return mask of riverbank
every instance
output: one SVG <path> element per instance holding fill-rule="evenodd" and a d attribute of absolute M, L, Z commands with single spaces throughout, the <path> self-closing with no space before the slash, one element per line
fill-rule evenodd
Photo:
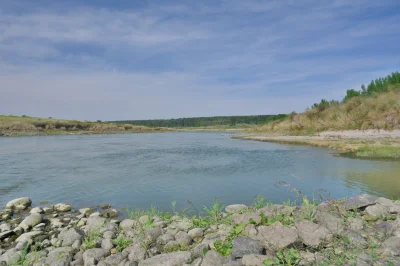
<path fill-rule="evenodd" d="M 0 212 L 0 264 L 9 265 L 184 265 L 295 265 L 398 265 L 400 261 L 400 202 L 367 195 L 362 195 L 354 198 L 339 200 L 330 199 L 318 204 L 304 197 L 299 197 L 299 205 L 289 204 L 281 205 L 266 202 L 258 196 L 251 207 L 240 204 L 224 207 L 217 199 L 212 206 L 193 216 L 186 211 L 178 212 L 166 212 L 153 208 L 149 211 L 127 210 L 129 218 L 118 219 L 119 212 L 108 205 L 73 210 L 70 204 L 43 204 L 32 208 L 30 198 L 20 198 L 9 202 L 4 210 Z"/>
<path fill-rule="evenodd" d="M 127 124 L 116 124 L 103 122 L 99 121 L 95 122 L 70 120 L 64 120 L 49 118 L 40 118 L 24 116 L 20 117 L 16 116 L 4 116 L 0 115 L 0 136 L 34 136 L 57 135 L 78 135 L 101 134 L 111 134 L 134 133 L 159 132 L 166 132 L 175 131 L 174 129 L 159 127 L 154 127 L 138 126 Z"/>
<path fill-rule="evenodd" d="M 316 135 L 310 136 L 285 136 L 273 134 L 253 133 L 238 135 L 232 135 L 231 137 L 236 139 L 253 140 L 258 141 L 273 142 L 285 144 L 303 145 L 334 149 L 338 151 L 338 155 L 356 158 L 365 159 L 400 160 L 400 130 L 387 131 L 369 130 L 362 131 L 360 130 L 352 130 L 350 131 L 332 131 L 322 132 Z"/>

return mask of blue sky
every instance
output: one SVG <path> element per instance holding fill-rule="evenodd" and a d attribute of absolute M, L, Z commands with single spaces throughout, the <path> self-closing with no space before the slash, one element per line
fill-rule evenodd
<path fill-rule="evenodd" d="M 301 111 L 322 98 L 341 99 L 348 88 L 357 88 L 375 78 L 400 70 L 400 55 L 399 51 L 400 3 L 396 0 L 369 1 L 353 0 L 255 1 L 251 0 L 195 1 L 110 1 L 106 0 L 86 1 L 18 1 L 0 1 L 0 114 L 7 114 L 95 120 L 140 119 L 227 115 L 271 114 Z"/>

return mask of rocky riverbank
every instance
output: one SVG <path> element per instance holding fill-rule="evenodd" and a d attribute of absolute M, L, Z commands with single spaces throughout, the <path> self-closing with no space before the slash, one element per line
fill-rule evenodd
<path fill-rule="evenodd" d="M 118 211 L 108 206 L 75 210 L 69 204 L 60 204 L 37 207 L 32 207 L 32 201 L 28 198 L 20 198 L 9 202 L 4 210 L 0 212 L 0 265 L 47 265 L 51 266 L 66 265 L 119 265 L 124 266 L 141 265 L 201 265 L 205 266 L 236 265 L 400 265 L 400 202 L 367 195 L 362 195 L 354 198 L 342 200 L 329 200 L 318 205 L 304 197 L 300 206 L 269 204 L 259 198 L 253 206 L 238 205 L 222 206 L 217 200 L 212 207 L 204 209 L 204 214 L 191 217 L 182 213 L 168 213 L 153 209 L 147 212 L 137 210 L 129 211 L 129 219 L 118 220 Z"/>

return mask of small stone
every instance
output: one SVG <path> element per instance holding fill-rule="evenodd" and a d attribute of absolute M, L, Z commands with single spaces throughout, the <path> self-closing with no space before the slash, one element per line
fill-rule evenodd
<path fill-rule="evenodd" d="M 127 231 L 133 228 L 134 224 L 134 221 L 130 219 L 126 219 L 122 221 L 119 226 L 123 229 L 121 230 Z"/>
<path fill-rule="evenodd" d="M 251 254 L 247 255 L 244 255 L 242 259 L 242 264 L 246 266 L 254 266 L 263 265 L 263 261 L 267 260 L 265 259 L 270 259 L 270 257 L 266 255 L 262 255 Z"/>
<path fill-rule="evenodd" d="M 111 243 L 113 242 L 109 239 L 103 239 L 101 243 L 101 248 L 105 249 L 106 250 L 110 250 L 115 246 Z"/>
<path fill-rule="evenodd" d="M 85 216 L 86 217 L 88 217 L 95 211 L 91 208 L 83 208 L 79 209 L 79 212 Z"/>
<path fill-rule="evenodd" d="M 308 220 L 302 220 L 297 223 L 296 226 L 300 240 L 306 245 L 309 246 L 316 246 L 320 245 L 323 241 L 327 241 L 331 239 L 332 235 L 327 228 L 324 227 L 314 223 Z"/>
<path fill-rule="evenodd" d="M 175 239 L 175 237 L 171 234 L 164 234 L 160 236 L 157 239 L 157 243 L 161 245 L 164 245 L 171 241 L 174 241 Z"/>
<path fill-rule="evenodd" d="M 255 225 L 254 224 L 250 224 L 246 226 L 244 230 L 244 234 L 248 236 L 255 236 L 259 233 L 258 232 Z"/>
<path fill-rule="evenodd" d="M 283 226 L 280 222 L 276 222 L 269 226 L 260 226 L 257 228 L 258 232 L 258 238 L 263 244 L 267 246 L 271 246 L 276 249 L 280 249 L 296 245 L 299 241 L 297 232 L 295 229 Z"/>
<path fill-rule="evenodd" d="M 44 213 L 43 209 L 39 207 L 34 207 L 36 208 L 32 208 L 30 211 L 30 214 L 35 214 L 33 213 L 39 214 L 43 214 Z"/>
<path fill-rule="evenodd" d="M 197 246 L 192 250 L 192 254 L 194 258 L 196 258 L 203 257 L 209 250 L 209 245 L 207 244 L 201 244 Z"/>
<path fill-rule="evenodd" d="M 141 216 L 139 219 L 139 223 L 141 224 L 145 224 L 149 222 L 150 221 L 151 223 L 152 219 L 147 215 L 143 215 L 145 216 Z"/>
<path fill-rule="evenodd" d="M 159 228 L 154 228 L 147 230 L 144 234 L 144 238 L 150 243 L 154 243 L 157 239 L 158 237 L 162 235 L 162 230 Z"/>
<path fill-rule="evenodd" d="M 94 248 L 92 249 L 86 250 L 83 254 L 83 259 L 85 262 L 86 264 L 86 260 L 89 258 L 93 258 L 97 260 L 104 258 L 110 255 L 110 250 L 108 250 L 100 248 Z"/>
<path fill-rule="evenodd" d="M 175 239 L 181 246 L 185 246 L 186 247 L 190 245 L 192 240 L 191 240 L 190 236 L 185 232 L 181 231 L 179 232 L 175 235 Z"/>
<path fill-rule="evenodd" d="M 225 258 L 221 255 L 215 251 L 211 250 L 207 252 L 203 259 L 202 266 L 219 266 L 224 264 L 225 260 Z"/>
<path fill-rule="evenodd" d="M 23 228 L 25 231 L 34 226 L 38 224 L 42 221 L 42 215 L 35 213 L 33 213 L 27 217 L 20 223 L 19 227 Z"/>
<path fill-rule="evenodd" d="M 116 238 L 116 234 L 112 231 L 107 231 L 103 233 L 103 238 L 108 239 L 114 239 Z"/>
<path fill-rule="evenodd" d="M 57 203 L 59 204 L 54 205 L 54 210 L 60 212 L 67 212 L 71 210 L 71 205 L 62 203 Z"/>
<path fill-rule="evenodd" d="M 84 234 L 81 230 L 74 228 L 69 229 L 69 230 L 61 232 L 58 237 L 62 242 L 61 246 L 71 246 L 76 240 L 82 241 Z"/>

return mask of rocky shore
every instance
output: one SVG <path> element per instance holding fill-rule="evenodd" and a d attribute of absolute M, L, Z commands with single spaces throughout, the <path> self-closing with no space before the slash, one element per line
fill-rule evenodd
<path fill-rule="evenodd" d="M 69 204 L 59 204 L 37 207 L 33 207 L 30 198 L 20 198 L 9 202 L 0 214 L 0 265 L 47 265 L 51 266 L 80 265 L 116 265 L 120 266 L 173 265 L 200 265 L 204 266 L 239 265 L 400 265 L 400 202 L 368 195 L 361 195 L 354 198 L 339 200 L 330 200 L 317 204 L 304 197 L 298 206 L 271 204 L 259 199 L 252 206 L 238 205 L 223 206 L 217 201 L 209 208 L 205 208 L 203 214 L 192 217 L 184 213 L 170 212 L 163 212 L 154 208 L 150 211 L 129 210 L 129 218 L 120 220 L 118 216 L 118 211 L 107 205 L 94 208 L 85 208 L 75 211 Z"/>

